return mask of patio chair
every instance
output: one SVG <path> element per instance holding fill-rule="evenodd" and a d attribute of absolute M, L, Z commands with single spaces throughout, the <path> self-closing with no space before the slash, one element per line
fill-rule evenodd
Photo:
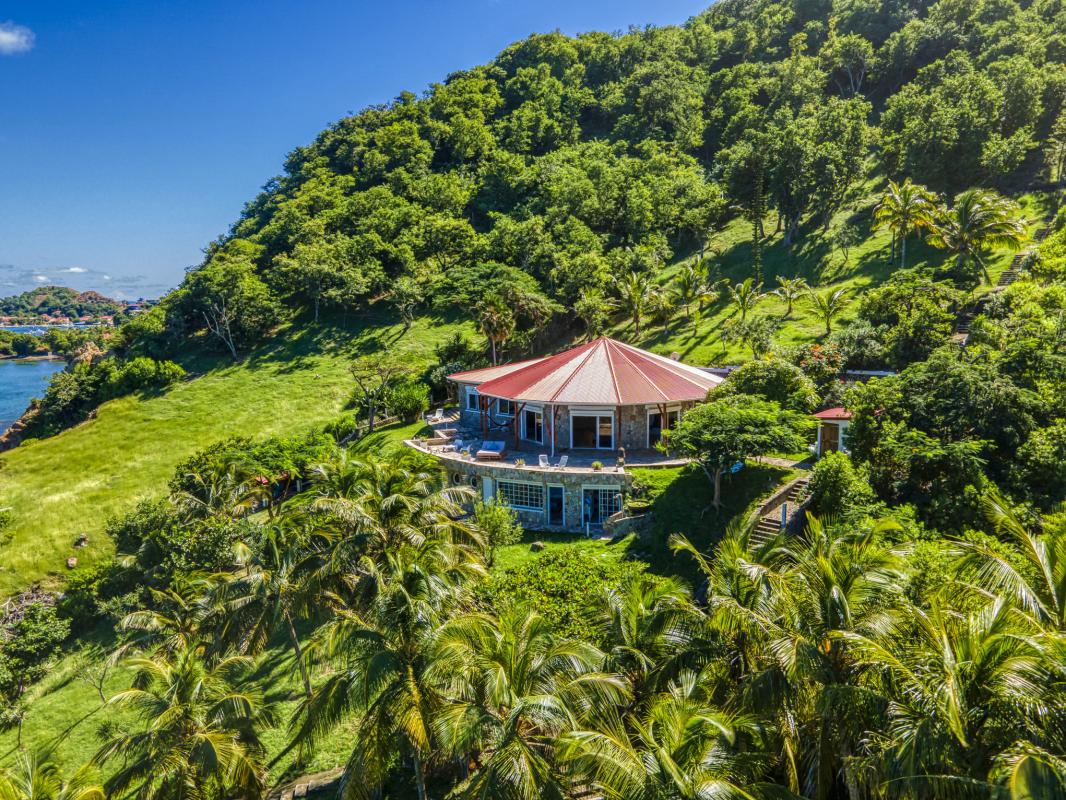
<path fill-rule="evenodd" d="M 568 454 L 563 454 L 559 459 L 556 465 L 556 469 L 563 469 L 567 466 L 568 460 Z"/>
<path fill-rule="evenodd" d="M 442 452 L 459 452 L 464 446 L 464 441 L 461 439 L 455 439 L 442 447 Z"/>
<path fill-rule="evenodd" d="M 427 424 L 436 424 L 444 421 L 444 408 L 437 408 L 433 414 L 428 416 L 426 420 Z"/>
<path fill-rule="evenodd" d="M 538 463 L 540 468 L 545 469 L 549 468 L 550 464 L 548 456 L 545 454 L 540 454 L 538 457 Z"/>

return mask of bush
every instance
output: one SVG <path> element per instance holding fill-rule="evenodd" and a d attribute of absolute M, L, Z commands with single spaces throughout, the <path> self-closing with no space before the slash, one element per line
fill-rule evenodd
<path fill-rule="evenodd" d="M 756 396 L 779 403 L 783 408 L 804 412 L 812 412 L 818 401 L 818 393 L 813 381 L 805 375 L 800 368 L 782 359 L 775 358 L 748 362 L 730 374 L 728 379 L 713 391 L 716 396 L 749 395 Z"/>
<path fill-rule="evenodd" d="M 815 466 L 810 482 L 811 503 L 810 510 L 815 516 L 843 521 L 865 515 L 874 501 L 874 495 L 864 470 L 856 468 L 848 456 L 839 452 L 831 452 L 824 455 Z"/>
<path fill-rule="evenodd" d="M 63 593 L 56 606 L 59 616 L 70 621 L 74 628 L 83 629 L 91 626 L 104 619 L 118 620 L 138 606 L 138 583 L 136 571 L 121 566 L 113 560 L 91 567 L 77 569 L 67 575 Z"/>
<path fill-rule="evenodd" d="M 516 543 L 521 540 L 523 529 L 519 523 L 517 513 L 505 503 L 493 498 L 487 503 L 478 500 L 474 507 L 474 521 L 485 537 L 488 553 L 488 563 L 490 567 L 494 562 L 496 548 Z"/>
<path fill-rule="evenodd" d="M 388 390 L 385 405 L 393 413 L 407 422 L 413 422 L 429 408 L 429 387 L 418 381 L 405 381 Z"/>
<path fill-rule="evenodd" d="M 46 665 L 70 633 L 70 621 L 59 618 L 55 608 L 41 603 L 32 603 L 23 610 L 21 617 L 7 627 L 0 650 L 0 661 L 4 665 L 0 670 L 0 679 L 6 682 L 0 686 L 0 692 L 10 698 L 19 696 L 28 685 L 42 676 Z"/>
<path fill-rule="evenodd" d="M 601 637 L 589 615 L 592 600 L 611 587 L 617 587 L 643 571 L 644 565 L 636 562 L 620 561 L 595 555 L 577 546 L 556 548 L 543 552 L 521 566 L 507 570 L 503 575 L 491 580 L 484 590 L 487 599 L 499 608 L 515 602 L 528 604 L 550 621 L 560 635 L 579 637 L 594 641 Z"/>

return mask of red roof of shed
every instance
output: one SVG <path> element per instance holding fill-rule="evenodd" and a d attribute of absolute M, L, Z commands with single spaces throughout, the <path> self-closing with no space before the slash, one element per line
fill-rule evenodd
<path fill-rule="evenodd" d="M 827 420 L 850 420 L 853 414 L 842 407 L 834 407 L 815 413 L 813 416 L 820 419 Z"/>
<path fill-rule="evenodd" d="M 478 386 L 478 392 L 483 395 L 524 402 L 558 403 L 572 405 L 628 405 L 703 400 L 710 389 L 722 382 L 722 378 L 663 356 L 657 355 L 608 338 L 600 338 L 556 355 L 522 365 L 506 374 L 486 380 Z M 461 373 L 449 377 L 470 382 L 470 373 Z"/>

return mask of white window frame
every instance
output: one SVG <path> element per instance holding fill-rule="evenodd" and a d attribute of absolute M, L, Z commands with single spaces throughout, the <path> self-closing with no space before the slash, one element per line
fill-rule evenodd
<path fill-rule="evenodd" d="M 654 414 L 660 414 L 661 410 L 657 407 L 648 407 L 646 417 L 646 442 L 649 449 L 654 447 L 650 437 L 651 428 L 650 423 L 650 417 Z M 680 405 L 675 405 L 666 407 L 666 414 L 668 419 L 672 413 L 677 413 L 677 422 L 681 421 L 682 410 Z M 662 431 L 668 428 L 661 428 Z"/>
<path fill-rule="evenodd" d="M 501 480 L 497 479 L 495 483 L 496 498 L 505 501 L 513 510 L 545 513 L 545 505 L 547 494 L 544 484 L 535 482 L 510 480 Z M 508 498 L 502 495 L 501 488 L 503 484 L 530 487 L 540 491 L 541 497 L 541 502 L 540 506 L 529 506 L 513 504 Z"/>
<path fill-rule="evenodd" d="M 570 449 L 575 449 L 573 434 L 574 428 L 573 421 L 575 417 L 589 417 L 597 419 L 596 428 L 596 445 L 592 449 L 608 451 L 613 450 L 617 448 L 617 432 L 616 415 L 615 411 L 577 410 L 570 409 L 570 423 L 569 427 L 570 435 Z M 611 421 L 611 445 L 607 447 L 601 447 L 599 444 L 599 419 L 605 416 L 609 417 Z"/>
<path fill-rule="evenodd" d="M 543 444 L 545 429 L 544 413 L 541 407 L 526 405 L 521 412 L 521 438 L 526 441 Z M 527 413 L 539 414 L 540 420 L 541 435 L 539 439 L 531 437 L 527 428 Z"/>
<path fill-rule="evenodd" d="M 584 500 L 586 491 L 613 492 L 618 496 L 618 511 L 624 506 L 623 491 L 623 486 L 613 485 L 584 484 L 581 488 L 581 511 L 582 525 L 585 525 L 585 515 Z M 597 523 L 591 523 L 602 525 L 606 519 L 614 513 L 603 515 L 603 510 L 602 495 L 600 495 L 600 521 Z"/>
<path fill-rule="evenodd" d="M 479 401 L 480 395 L 476 387 L 469 384 L 466 388 L 466 410 L 474 412 L 481 413 L 481 409 Z"/>

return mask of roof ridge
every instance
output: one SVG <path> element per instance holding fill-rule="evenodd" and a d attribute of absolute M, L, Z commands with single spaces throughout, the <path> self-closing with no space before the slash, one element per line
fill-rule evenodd
<path fill-rule="evenodd" d="M 623 346 L 620 349 L 620 354 L 624 357 L 628 364 L 640 374 L 654 390 L 660 394 L 664 400 L 668 400 L 666 393 L 630 356 L 628 349 L 640 350 L 624 343 L 617 343 Z M 621 396 L 619 394 L 619 401 Z"/>
<path fill-rule="evenodd" d="M 588 361 L 597 348 L 598 344 L 605 337 L 602 337 L 589 343 L 591 345 L 583 355 L 583 357 L 579 364 L 572 370 L 570 375 L 564 380 L 552 395 L 548 402 L 554 402 L 562 392 Z"/>

